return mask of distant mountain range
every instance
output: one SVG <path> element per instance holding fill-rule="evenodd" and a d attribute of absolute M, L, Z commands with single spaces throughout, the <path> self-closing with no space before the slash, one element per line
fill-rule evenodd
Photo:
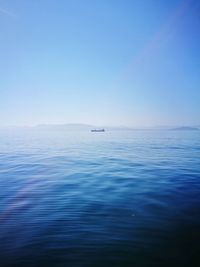
<path fill-rule="evenodd" d="M 184 127 L 179 127 L 173 128 L 170 130 L 177 131 L 197 131 L 200 129 L 196 127 L 182 126 Z"/>
<path fill-rule="evenodd" d="M 136 128 L 123 126 L 99 126 L 87 124 L 75 123 L 71 123 L 69 124 L 43 124 L 35 126 L 34 128 L 40 129 L 55 130 L 88 130 L 93 129 L 104 128 L 108 130 L 163 130 L 182 131 L 195 131 L 200 130 L 198 127 L 183 126 L 179 127 L 175 127 L 173 128 L 169 126 L 163 127 L 140 127 Z"/>
<path fill-rule="evenodd" d="M 200 126 L 196 127 L 188 126 L 174 127 L 166 126 L 146 127 L 137 127 L 117 126 L 100 126 L 87 124 L 77 123 L 68 123 L 66 124 L 42 124 L 34 126 L 16 126 L 4 127 L 2 128 L 11 129 L 22 129 L 37 130 L 58 131 L 80 131 L 86 130 L 84 131 L 89 131 L 93 129 L 100 129 L 104 128 L 107 131 L 124 131 L 143 130 L 161 130 L 166 131 L 164 130 L 175 131 L 196 131 L 200 130 Z"/>
<path fill-rule="evenodd" d="M 73 123 L 69 123 L 71 124 L 43 124 L 35 126 L 34 128 L 40 129 L 53 130 L 78 130 L 91 129 L 95 126 L 87 124 L 85 124 Z"/>

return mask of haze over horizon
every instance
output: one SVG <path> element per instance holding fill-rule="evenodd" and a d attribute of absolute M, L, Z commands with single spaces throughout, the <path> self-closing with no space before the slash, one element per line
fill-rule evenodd
<path fill-rule="evenodd" d="M 200 2 L 196 0 L 174 0 L 164 1 L 148 0 L 140 1 L 104 0 L 100 1 L 60 0 L 56 2 L 44 0 L 28 1 L 23 0 L 19 1 L 5 0 L 0 2 L 0 71 L 1 75 L 0 84 L 0 126 L 77 123 L 97 125 L 140 127 L 151 127 L 163 125 L 178 126 L 193 126 L 200 125 L 200 111 L 199 107 L 200 99 L 199 87 L 200 81 Z"/>

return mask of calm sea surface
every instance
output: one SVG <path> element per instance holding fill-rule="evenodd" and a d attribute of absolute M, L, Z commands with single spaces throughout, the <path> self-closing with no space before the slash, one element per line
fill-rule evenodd
<path fill-rule="evenodd" d="M 5 267 L 15 266 L 24 267 L 56 266 L 63 267 L 111 267 L 200 266 L 200 132 L 196 131 L 107 131 L 103 133 L 93 133 L 85 131 L 69 132 L 22 131 L 0 130 L 0 266 Z"/>

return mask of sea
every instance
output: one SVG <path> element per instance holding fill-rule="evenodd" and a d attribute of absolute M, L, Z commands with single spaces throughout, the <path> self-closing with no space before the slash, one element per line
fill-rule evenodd
<path fill-rule="evenodd" d="M 92 132 L 88 130 L 72 131 L 35 129 L 0 129 L 0 267 L 7 267 L 58 267 L 167 267 L 200 266 L 200 131 L 140 130 L 107 130 L 103 132 Z"/>

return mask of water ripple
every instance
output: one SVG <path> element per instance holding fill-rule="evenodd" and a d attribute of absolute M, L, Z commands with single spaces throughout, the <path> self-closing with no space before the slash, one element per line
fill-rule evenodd
<path fill-rule="evenodd" d="M 102 135 L 91 135 L 91 133 L 74 134 L 66 133 L 18 133 L 15 139 L 0 132 L 0 179 L 1 183 L 0 196 L 0 257 L 2 266 L 6 267 L 15 266 L 39 266 L 101 267 L 114 266 L 118 267 L 147 266 L 193 266 L 199 260 L 200 216 L 200 162 L 199 149 L 200 137 L 194 133 L 182 133 L 180 138 L 172 132 L 127 131 L 127 133 L 113 132 Z"/>

